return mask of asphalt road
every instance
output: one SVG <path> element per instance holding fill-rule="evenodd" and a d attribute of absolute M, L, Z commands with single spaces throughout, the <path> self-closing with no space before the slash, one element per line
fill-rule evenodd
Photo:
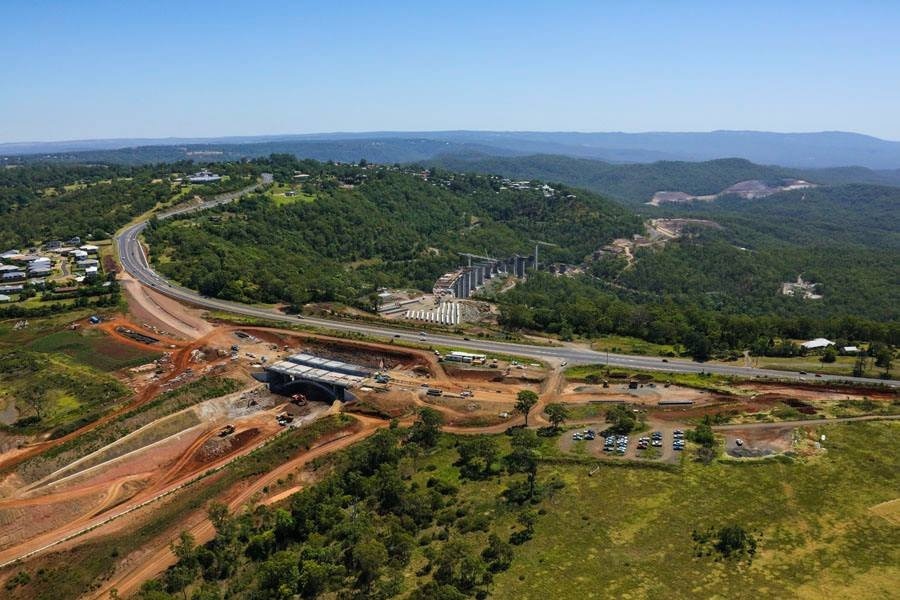
<path fill-rule="evenodd" d="M 574 345 L 548 347 L 474 339 L 466 340 L 460 337 L 441 334 L 429 334 L 423 339 L 427 343 L 489 353 L 499 353 L 539 359 L 549 359 L 576 364 L 603 364 L 630 369 L 685 373 L 707 372 L 724 375 L 806 381 L 842 381 L 860 383 L 879 383 L 900 388 L 900 381 L 825 375 L 818 377 L 795 372 L 716 364 L 698 363 L 684 360 L 615 354 L 596 351 Z M 129 226 L 117 233 L 114 239 L 123 268 L 138 281 L 169 297 L 200 307 L 270 320 L 304 324 L 337 331 L 355 332 L 371 336 L 421 342 L 423 337 L 406 329 L 396 329 L 387 325 L 376 325 L 332 319 L 290 316 L 275 310 L 201 296 L 196 291 L 184 288 L 158 275 L 150 266 L 139 242 L 139 236 L 148 224 L 144 221 Z M 260 183 L 236 192 L 221 195 L 212 200 L 196 205 L 171 210 L 156 215 L 161 219 L 184 213 L 198 211 L 229 202 L 272 181 L 271 174 L 264 174 Z"/>

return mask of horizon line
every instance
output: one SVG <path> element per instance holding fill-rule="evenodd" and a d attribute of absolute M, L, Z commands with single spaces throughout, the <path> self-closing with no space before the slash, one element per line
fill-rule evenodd
<path fill-rule="evenodd" d="M 760 134 L 793 135 L 843 134 L 860 136 L 891 143 L 900 143 L 900 140 L 895 140 L 857 131 L 840 130 L 782 131 L 747 129 L 677 130 L 648 130 L 634 131 L 612 130 L 517 129 L 456 129 L 394 130 L 369 130 L 324 131 L 297 133 L 258 133 L 250 134 L 138 136 L 109 137 L 6 141 L 0 142 L 0 146 L 67 144 L 99 142 L 162 142 L 166 141 L 200 143 L 204 140 L 220 140 L 264 138 L 363 135 L 411 135 L 462 133 L 493 134 L 578 134 L 585 135 L 608 134 L 637 135 L 675 134 L 753 133 Z"/>

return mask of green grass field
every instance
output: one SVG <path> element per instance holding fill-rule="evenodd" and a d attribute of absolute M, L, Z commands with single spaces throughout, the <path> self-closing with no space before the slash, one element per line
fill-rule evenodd
<path fill-rule="evenodd" d="M 112 377 L 83 365 L 76 364 L 71 360 L 63 356 L 20 350 L 5 350 L 0 353 L 0 407 L 8 408 L 11 402 L 17 410 L 18 424 L 12 427 L 15 431 L 25 433 L 36 433 L 68 426 L 75 423 L 87 423 L 94 420 L 127 396 L 128 389 Z"/>
<path fill-rule="evenodd" d="M 851 376 L 856 362 L 856 357 L 848 356 L 838 356 L 834 363 L 822 363 L 819 356 L 813 355 L 804 357 L 781 358 L 775 357 L 752 357 L 752 365 L 759 368 L 795 371 L 806 371 L 810 373 L 818 373 Z M 877 377 L 884 370 L 872 365 L 870 358 L 866 377 Z"/>
<path fill-rule="evenodd" d="M 900 496 L 900 453 L 895 442 L 900 431 L 899 423 L 858 423 L 825 427 L 827 453 L 804 462 L 761 461 L 751 464 L 715 463 L 705 467 L 686 460 L 682 472 L 604 466 L 591 478 L 583 466 L 549 465 L 542 467 L 541 478 L 553 474 L 566 481 L 566 487 L 547 503 L 548 517 L 539 519 L 535 539 L 518 549 L 511 569 L 496 576 L 492 598 L 772 598 L 817 597 L 890 598 L 900 575 L 900 528 L 869 509 Z M 735 522 L 759 537 L 759 551 L 751 563 L 721 562 L 709 556 L 694 557 L 691 531 L 721 526 Z"/>
<path fill-rule="evenodd" d="M 27 319 L 28 323 L 27 327 L 15 329 L 15 324 L 23 319 L 11 319 L 0 321 L 0 347 L 19 347 L 30 343 L 39 338 L 59 330 L 65 329 L 67 325 L 77 320 L 85 318 L 90 315 L 97 313 L 96 309 L 84 308 L 74 310 L 67 313 L 32 319 Z"/>
<path fill-rule="evenodd" d="M 70 357 L 77 362 L 100 370 L 110 372 L 151 362 L 160 357 L 162 353 L 142 349 L 117 342 L 98 329 L 82 329 L 57 331 L 36 339 L 28 345 L 30 350 L 47 353 L 60 353 Z"/>
<path fill-rule="evenodd" d="M 602 352 L 607 351 L 613 353 L 621 353 L 638 355 L 659 356 L 676 356 L 676 351 L 673 345 L 656 344 L 632 337 L 612 335 L 607 335 L 591 340 L 591 349 Z"/>

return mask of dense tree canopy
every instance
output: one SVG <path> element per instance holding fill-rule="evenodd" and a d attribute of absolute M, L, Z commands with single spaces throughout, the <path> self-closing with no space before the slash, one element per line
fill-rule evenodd
<path fill-rule="evenodd" d="M 431 173 L 427 181 L 414 174 L 382 167 L 370 169 L 307 162 L 276 169 L 276 180 L 290 178 L 295 168 L 312 175 L 305 188 L 315 199 L 278 205 L 267 194 L 258 194 L 200 215 L 162 223 L 147 234 L 151 248 L 162 272 L 206 294 L 235 300 L 271 302 L 285 301 L 296 305 L 311 301 L 334 300 L 356 303 L 379 286 L 406 286 L 430 290 L 436 277 L 461 263 L 459 251 L 502 257 L 517 253 L 532 253 L 535 239 L 555 244 L 544 252 L 546 260 L 579 261 L 612 238 L 638 231 L 641 222 L 621 207 L 588 193 L 559 190 L 549 197 L 540 189 L 516 190 L 501 189 L 497 178 Z"/>

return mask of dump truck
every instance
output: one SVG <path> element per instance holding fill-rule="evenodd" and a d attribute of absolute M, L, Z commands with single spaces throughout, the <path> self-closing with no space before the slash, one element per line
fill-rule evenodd
<path fill-rule="evenodd" d="M 218 434 L 219 437 L 225 437 L 231 434 L 235 431 L 235 426 L 229 424 L 223 427 L 222 427 Z"/>

